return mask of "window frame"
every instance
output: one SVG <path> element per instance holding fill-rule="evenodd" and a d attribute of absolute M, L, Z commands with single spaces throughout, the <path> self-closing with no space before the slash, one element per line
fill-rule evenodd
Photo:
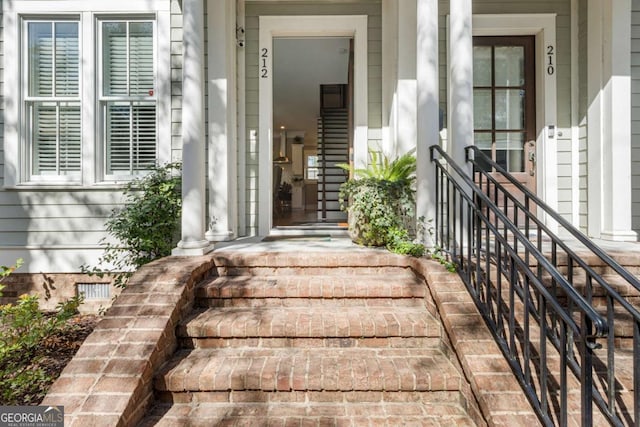
<path fill-rule="evenodd" d="M 55 15 L 53 16 L 24 16 L 20 21 L 20 35 L 19 40 L 21 53 L 20 58 L 21 69 L 20 76 L 20 106 L 21 114 L 20 127 L 21 131 L 22 175 L 23 180 L 34 183 L 79 183 L 82 179 L 83 158 L 82 127 L 82 110 L 83 106 L 82 99 L 83 86 L 82 71 L 82 27 L 80 15 Z M 68 22 L 76 22 L 78 27 L 78 94 L 74 97 L 58 96 L 54 93 L 49 96 L 33 96 L 29 94 L 30 82 L 30 74 L 29 35 L 29 23 L 50 23 L 55 32 L 55 23 Z M 38 102 L 49 102 L 59 105 L 66 102 L 79 104 L 80 110 L 80 170 L 71 174 L 35 174 L 34 141 L 33 133 L 35 129 L 29 113 L 29 104 L 34 105 Z M 59 125 L 59 116 L 56 120 L 56 124 Z M 59 156 L 58 148 L 55 155 Z M 52 88 L 55 88 L 55 83 L 52 83 Z"/>
<path fill-rule="evenodd" d="M 156 163 L 160 162 L 159 155 L 160 131 L 159 104 L 157 91 L 158 87 L 158 23 L 155 17 L 143 14 L 132 17 L 114 15 L 96 17 L 96 72 L 97 97 L 96 110 L 98 118 L 98 128 L 97 149 L 99 162 L 97 165 L 99 174 L 104 181 L 110 182 L 126 181 L 147 173 L 148 170 L 131 171 L 131 173 L 108 173 L 107 124 L 107 105 L 112 102 L 118 102 L 129 103 L 130 105 L 154 102 L 156 111 L 155 126 L 156 144 L 155 148 L 156 156 Z M 108 22 L 125 23 L 128 29 L 132 22 L 151 22 L 153 29 L 153 73 L 154 87 L 152 96 L 112 95 L 104 95 L 104 88 L 105 81 L 104 76 L 103 24 Z M 129 87 L 130 80 L 127 80 L 127 87 Z M 129 53 L 127 48 L 127 58 Z"/>
<path fill-rule="evenodd" d="M 101 120 L 98 108 L 97 65 L 97 27 L 99 19 L 153 19 L 155 23 L 155 34 L 154 47 L 157 54 L 154 63 L 157 71 L 155 88 L 157 125 L 156 142 L 156 160 L 159 164 L 170 163 L 172 156 L 172 82 L 171 47 L 172 42 L 171 23 L 171 2 L 167 0 L 150 0 L 143 2 L 132 2 L 128 0 L 84 0 L 80 2 L 46 2 L 27 0 L 8 0 L 3 3 L 2 23 L 4 27 L 4 58 L 16 58 L 16 61 L 6 61 L 4 65 L 4 114 L 5 124 L 3 133 L 4 153 L 4 180 L 2 188 L 6 190 L 98 188 L 109 188 L 118 189 L 133 176 L 120 176 L 117 181 L 105 179 L 101 162 L 100 132 Z M 61 20 L 75 18 L 79 20 L 80 75 L 79 80 L 81 104 L 81 178 L 72 180 L 54 174 L 32 180 L 27 147 L 26 122 L 23 96 L 27 88 L 25 78 L 25 61 L 23 20 L 43 20 L 48 21 Z"/>

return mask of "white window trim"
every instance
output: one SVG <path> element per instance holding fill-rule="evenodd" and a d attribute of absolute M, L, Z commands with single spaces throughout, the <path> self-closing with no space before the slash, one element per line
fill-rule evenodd
<path fill-rule="evenodd" d="M 170 42 L 171 37 L 170 14 L 171 1 L 167 0 L 150 0 L 143 2 L 133 2 L 129 0 L 73 0 L 62 2 L 19 0 L 6 0 L 2 2 L 5 58 L 22 58 L 22 17 L 34 17 L 52 19 L 73 16 L 79 16 L 81 61 L 80 82 L 82 112 L 82 180 L 73 182 L 63 182 L 56 176 L 54 181 L 34 182 L 26 175 L 29 170 L 25 143 L 22 91 L 24 80 L 21 61 L 6 61 L 4 76 L 4 189 L 53 188 L 65 188 L 99 186 L 119 186 L 118 182 L 104 180 L 100 164 L 99 138 L 97 102 L 96 59 L 98 18 L 107 15 L 112 18 L 130 19 L 138 15 L 154 16 L 156 23 L 156 44 L 158 136 L 157 157 L 160 164 L 171 161 L 171 65 Z"/>

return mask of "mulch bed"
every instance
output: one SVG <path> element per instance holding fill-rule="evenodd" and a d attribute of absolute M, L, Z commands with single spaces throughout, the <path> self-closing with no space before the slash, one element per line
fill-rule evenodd
<path fill-rule="evenodd" d="M 58 378 L 64 368 L 71 360 L 87 337 L 93 330 L 99 320 L 99 316 L 89 315 L 79 315 L 70 319 L 67 323 L 67 328 L 60 333 L 46 338 L 42 343 L 38 350 L 37 356 L 41 356 L 41 360 L 40 365 L 54 380 Z"/>
<path fill-rule="evenodd" d="M 29 364 L 27 369 L 32 370 L 42 369 L 46 375 L 47 380 L 34 382 L 31 387 L 19 387 L 10 394 L 10 401 L 6 402 L 0 396 L 0 404 L 7 405 L 38 405 L 44 398 L 48 390 L 59 376 L 78 350 L 83 342 L 94 329 L 100 318 L 94 315 L 77 315 L 67 321 L 66 327 L 42 340 L 35 350 L 35 353 L 28 355 L 24 363 Z"/>

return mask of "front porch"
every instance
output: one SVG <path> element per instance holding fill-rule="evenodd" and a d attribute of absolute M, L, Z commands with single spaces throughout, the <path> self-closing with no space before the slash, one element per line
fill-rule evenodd
<path fill-rule="evenodd" d="M 319 2 L 293 8 L 282 2 L 240 1 L 210 2 L 196 0 L 184 2 L 184 57 L 183 98 L 191 101 L 183 104 L 183 158 L 185 166 L 183 236 L 175 254 L 205 254 L 212 243 L 249 235 L 270 235 L 277 221 L 273 216 L 273 152 L 268 148 L 278 141 L 278 128 L 274 120 L 273 41 L 280 37 L 334 36 L 350 37 L 355 41 L 352 140 L 352 161 L 357 167 L 367 163 L 367 149 L 381 150 L 392 157 L 416 147 L 418 160 L 418 216 L 434 218 L 433 171 L 427 147 L 438 141 L 457 163 L 464 165 L 464 148 L 477 139 L 478 103 L 474 104 L 474 37 L 528 36 L 534 39 L 535 118 L 533 122 L 532 151 L 524 151 L 538 195 L 591 237 L 615 241 L 636 241 L 632 223 L 631 139 L 629 90 L 631 25 L 627 20 L 630 6 L 614 5 L 596 6 L 567 1 L 557 8 L 531 5 L 518 13 L 505 1 L 502 14 L 479 1 L 457 0 L 444 4 L 429 0 L 401 3 L 386 1 L 365 6 L 332 5 Z M 603 22 L 586 22 L 580 17 L 606 15 Z M 259 52 L 269 52 L 263 59 Z"/>

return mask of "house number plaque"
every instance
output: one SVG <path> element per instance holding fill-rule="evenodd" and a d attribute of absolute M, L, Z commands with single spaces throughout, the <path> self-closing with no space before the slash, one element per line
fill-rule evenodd
<path fill-rule="evenodd" d="M 554 46 L 550 45 L 551 46 L 547 46 L 547 74 L 549 75 L 553 75 L 555 71 L 554 58 L 555 53 L 554 50 Z"/>
<path fill-rule="evenodd" d="M 268 49 L 266 48 L 261 48 L 260 53 L 260 77 L 263 78 L 268 78 L 268 72 L 267 61 L 269 56 L 268 55 Z"/>

